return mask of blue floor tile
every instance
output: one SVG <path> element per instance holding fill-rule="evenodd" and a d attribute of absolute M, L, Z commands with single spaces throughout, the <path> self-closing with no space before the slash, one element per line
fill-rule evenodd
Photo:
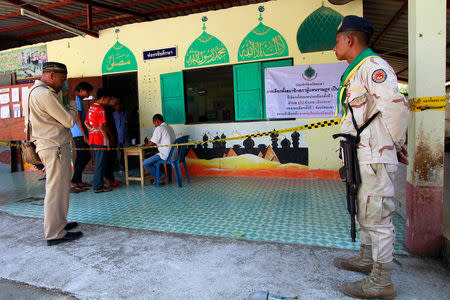
<path fill-rule="evenodd" d="M 108 193 L 96 194 L 91 190 L 70 196 L 69 220 L 86 223 L 171 232 L 240 238 L 259 241 L 272 241 L 351 249 L 359 248 L 358 243 L 352 243 L 349 236 L 350 219 L 346 211 L 346 203 L 343 183 L 337 180 L 264 178 L 247 178 L 191 177 L 191 184 L 183 183 L 183 188 L 178 188 L 176 184 L 157 187 L 150 185 L 143 187 L 136 183 L 116 189 Z M 38 181 L 43 176 L 36 172 L 23 172 L 15 173 L 1 172 L 0 179 L 3 183 L 0 189 L 0 210 L 16 215 L 43 218 L 44 181 Z M 399 216 L 393 215 L 397 233 L 395 253 L 407 254 L 404 244 L 404 233 L 405 223 Z M 85 181 L 92 182 L 92 175 L 85 175 Z M 125 181 L 120 176 L 118 180 Z"/>

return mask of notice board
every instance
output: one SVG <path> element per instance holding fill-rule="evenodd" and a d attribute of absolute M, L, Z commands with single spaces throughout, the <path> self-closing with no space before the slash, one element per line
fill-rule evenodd
<path fill-rule="evenodd" d="M 303 118 L 334 117 L 336 108 L 337 91 L 339 90 L 340 78 L 348 65 L 347 63 L 329 63 L 327 64 L 301 65 L 285 67 L 267 68 L 265 72 L 266 114 L 268 118 Z"/>
<path fill-rule="evenodd" d="M 33 83 L 26 83 L 28 84 L 23 84 L 0 87 L 0 141 L 4 142 L 25 140 L 26 136 L 24 130 L 25 128 L 22 105 L 23 101 L 27 101 L 28 92 Z"/>

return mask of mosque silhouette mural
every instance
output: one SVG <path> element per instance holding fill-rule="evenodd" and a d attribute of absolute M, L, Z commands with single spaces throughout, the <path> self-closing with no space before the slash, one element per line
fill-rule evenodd
<path fill-rule="evenodd" d="M 222 128 L 212 124 L 207 132 L 184 132 L 179 134 L 190 134 L 190 141 L 204 141 L 219 140 L 215 142 L 189 146 L 186 158 L 190 174 L 204 176 L 245 177 L 266 177 L 289 178 L 319 178 L 338 179 L 337 172 L 328 170 L 309 170 L 308 149 L 303 132 L 297 132 L 285 133 L 280 135 L 276 134 L 239 140 L 220 141 L 222 139 L 245 135 L 250 133 L 250 128 Z M 282 121 L 276 130 L 301 125 L 299 122 Z M 254 133 L 264 132 L 264 127 L 267 131 L 267 124 L 254 124 L 252 128 Z M 214 136 L 209 132 L 215 132 Z"/>
<path fill-rule="evenodd" d="M 226 146 L 226 141 L 213 142 L 211 147 L 209 143 L 204 144 L 200 144 L 196 146 L 191 146 L 189 152 L 193 152 L 189 156 L 192 158 L 205 159 L 209 159 L 238 156 L 245 154 L 255 155 L 269 161 L 278 162 L 281 164 L 294 163 L 306 166 L 308 165 L 308 148 L 304 147 L 299 147 L 299 139 L 300 135 L 297 131 L 291 134 L 292 140 L 292 144 L 289 139 L 285 138 L 279 142 L 279 134 L 274 134 L 270 135 L 271 141 L 272 141 L 271 145 L 262 144 L 256 145 L 254 140 L 249 137 L 242 142 L 243 146 L 236 144 L 230 148 Z M 219 137 L 218 135 L 213 139 L 225 139 L 227 135 L 223 134 Z M 203 141 L 207 141 L 209 137 L 205 134 L 203 137 Z"/>
<path fill-rule="evenodd" d="M 193 175 L 235 177 L 267 177 L 290 178 L 315 178 L 338 179 L 337 171 L 323 170 L 310 170 L 308 166 L 308 148 L 304 146 L 302 134 L 298 132 L 289 133 L 289 137 L 276 135 L 275 133 L 265 138 L 270 143 L 257 143 L 255 140 L 262 138 L 248 138 L 235 143 L 237 141 L 220 141 L 209 143 L 194 145 L 188 147 L 187 160 L 189 173 Z M 200 140 L 206 141 L 213 139 L 217 140 L 227 138 L 225 132 L 211 137 L 210 135 L 204 134 Z"/>

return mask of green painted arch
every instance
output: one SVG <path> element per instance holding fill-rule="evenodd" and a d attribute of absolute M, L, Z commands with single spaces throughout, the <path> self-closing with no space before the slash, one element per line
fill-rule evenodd
<path fill-rule="evenodd" d="M 106 54 L 103 60 L 102 65 L 102 74 L 112 73 L 133 71 L 137 71 L 137 62 L 135 57 L 131 50 L 117 41 L 114 46 L 110 48 L 110 49 Z"/>
<path fill-rule="evenodd" d="M 307 17 L 303 23 L 300 26 L 297 33 L 297 42 L 300 52 L 304 53 L 322 51 L 332 50 L 335 44 L 336 31 L 343 18 L 341 14 L 330 8 L 322 6 Z"/>
<path fill-rule="evenodd" d="M 243 40 L 240 45 L 238 53 L 238 61 L 248 61 L 288 56 L 289 52 L 288 46 L 283 36 L 275 30 L 267 26 L 260 22 Z"/>
<path fill-rule="evenodd" d="M 188 49 L 185 56 L 185 68 L 218 64 L 227 63 L 229 62 L 229 54 L 227 49 L 223 43 L 220 40 L 204 31 L 191 45 Z"/>

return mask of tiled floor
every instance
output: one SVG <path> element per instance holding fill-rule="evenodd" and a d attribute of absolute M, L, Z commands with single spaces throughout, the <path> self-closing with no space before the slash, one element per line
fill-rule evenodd
<path fill-rule="evenodd" d="M 182 188 L 172 185 L 158 187 L 148 185 L 143 188 L 138 183 L 123 187 L 108 193 L 95 194 L 91 191 L 71 195 L 70 201 L 69 220 L 87 223 L 172 232 L 217 236 L 223 236 L 262 241 L 271 241 L 353 249 L 358 249 L 358 243 L 352 243 L 349 236 L 349 218 L 345 206 L 344 186 L 339 180 L 249 178 L 192 177 L 190 186 L 184 180 Z M 16 215 L 43 218 L 44 181 L 38 181 L 43 176 L 36 172 L 22 172 L 16 173 L 0 172 L 0 210 Z M 395 214 L 394 218 L 397 234 L 396 253 L 407 254 L 404 244 L 404 221 Z M 93 178 L 87 174 L 86 178 L 89 183 Z"/>

